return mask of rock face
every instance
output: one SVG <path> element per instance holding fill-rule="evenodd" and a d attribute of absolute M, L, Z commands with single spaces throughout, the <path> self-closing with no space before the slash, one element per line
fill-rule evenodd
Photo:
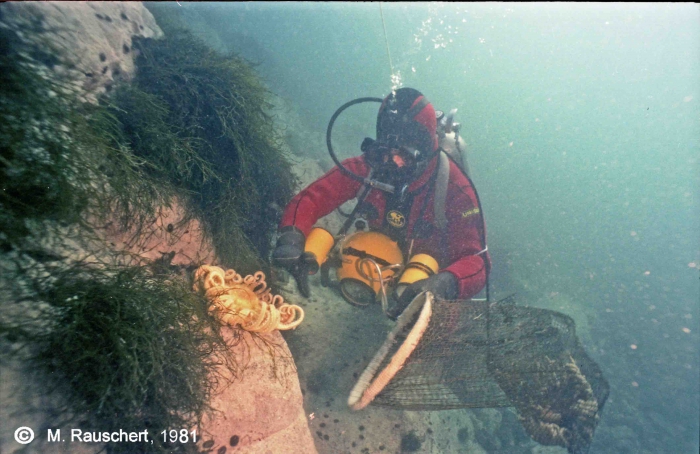
<path fill-rule="evenodd" d="M 285 453 L 292 454 L 314 454 L 316 450 L 309 428 L 308 420 L 303 408 L 303 399 L 294 361 L 285 341 L 279 331 L 257 336 L 223 327 L 222 334 L 227 342 L 234 345 L 232 354 L 244 370 L 235 378 L 226 367 L 221 367 L 213 378 L 217 384 L 211 405 L 216 411 L 203 419 L 198 444 L 202 450 L 213 452 L 243 452 L 247 454 Z M 170 209 L 163 208 L 159 216 L 146 231 L 152 232 L 147 238 L 134 242 L 131 235 L 116 231 L 107 232 L 107 240 L 120 250 L 127 250 L 149 260 L 157 260 L 167 255 L 172 265 L 190 265 L 202 263 L 216 263 L 216 253 L 195 219 L 184 224 L 182 211 L 176 204 Z"/>
<path fill-rule="evenodd" d="M 138 236 L 136 231 L 127 232 L 111 227 L 107 228 L 104 233 L 107 241 L 115 251 L 128 251 L 147 261 L 163 260 L 166 265 L 180 265 L 185 266 L 203 264 L 213 264 L 217 262 L 216 255 L 210 240 L 206 237 L 197 219 L 184 219 L 185 213 L 176 202 L 170 208 L 161 207 L 155 220 L 146 230 L 149 234 Z"/>
<path fill-rule="evenodd" d="M 199 445 L 204 451 L 215 452 L 258 454 L 276 453 L 309 454 L 317 452 L 309 430 L 308 419 L 302 408 L 302 396 L 295 365 L 286 343 L 277 330 L 268 335 L 255 336 L 244 332 L 233 353 L 237 360 L 247 363 L 239 379 L 231 377 L 226 369 L 222 368 L 215 399 L 210 403 L 219 412 L 204 420 Z M 228 341 L 234 336 L 234 331 L 225 329 L 222 333 Z M 265 354 L 267 348 L 272 356 Z"/>
<path fill-rule="evenodd" d="M 95 102 L 97 95 L 108 90 L 117 79 L 128 80 L 135 73 L 132 37 L 158 37 L 163 34 L 153 17 L 141 3 L 81 2 L 39 2 L 33 3 L 7 3 L 0 5 L 0 27 L 13 30 L 27 49 L 42 49 L 45 58 L 37 60 L 60 75 L 68 75 L 74 80 L 77 93 L 86 101 Z M 216 397 L 211 405 L 219 411 L 205 419 L 201 432 L 200 444 L 204 447 L 216 446 L 215 452 L 278 453 L 312 454 L 316 452 L 302 405 L 302 396 L 293 360 L 284 340 L 277 331 L 260 340 L 244 333 L 233 354 L 244 357 L 245 370 L 237 377 L 227 376 L 218 384 Z M 3 364 L 0 391 L 0 418 L 3 422 L 0 432 L 0 452 L 97 452 L 101 446 L 64 443 L 45 444 L 47 428 L 57 429 L 52 421 L 52 399 L 38 391 L 44 388 L 39 380 L 21 364 L 7 363 Z M 147 260 L 167 258 L 170 265 L 197 265 L 205 262 L 216 263 L 215 252 L 196 220 L 183 222 L 181 209 L 174 207 L 162 210 L 150 230 L 153 234 L 146 238 L 134 238 L 126 232 L 106 230 L 106 240 L 116 249 L 129 251 Z M 31 426 L 37 435 L 34 445 L 21 445 L 14 440 L 13 430 L 21 426 Z M 228 330 L 224 335 L 231 337 L 234 331 Z M 62 54 L 50 54 L 60 48 Z"/>
<path fill-rule="evenodd" d="M 49 53 L 52 47 L 61 52 L 60 62 L 49 58 L 42 62 L 60 74 L 67 74 L 81 91 L 85 101 L 96 102 L 96 96 L 109 90 L 117 80 L 130 80 L 135 70 L 132 40 L 133 36 L 158 38 L 164 35 L 150 12 L 139 2 L 15 2 L 3 4 L 0 8 L 0 26 L 13 30 L 22 41 L 31 46 L 35 46 Z"/>

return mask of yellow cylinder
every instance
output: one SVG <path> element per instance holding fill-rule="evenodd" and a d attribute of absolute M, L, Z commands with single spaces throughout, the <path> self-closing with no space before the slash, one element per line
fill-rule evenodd
<path fill-rule="evenodd" d="M 433 257 L 427 254 L 416 254 L 411 258 L 399 280 L 396 288 L 396 292 L 399 296 L 407 286 L 415 282 L 429 277 L 437 273 L 439 268 L 438 263 Z"/>
<path fill-rule="evenodd" d="M 359 305 L 365 305 L 371 303 L 381 290 L 381 286 L 378 273 L 375 266 L 371 264 L 369 260 L 361 260 L 367 258 L 377 263 L 382 270 L 382 279 L 387 280 L 395 275 L 396 269 L 384 269 L 391 265 L 403 265 L 403 257 L 398 244 L 387 236 L 378 232 L 362 232 L 355 233 L 347 238 L 341 246 L 342 265 L 337 271 L 337 276 L 340 282 L 342 295 L 350 302 Z"/>
<path fill-rule="evenodd" d="M 331 233 L 325 229 L 318 227 L 312 229 L 307 238 L 305 244 L 305 252 L 313 254 L 319 268 L 327 259 L 328 255 L 334 244 L 334 239 Z"/>

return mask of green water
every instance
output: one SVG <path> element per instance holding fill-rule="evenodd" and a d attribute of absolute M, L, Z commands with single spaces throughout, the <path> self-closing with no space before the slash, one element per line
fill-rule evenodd
<path fill-rule="evenodd" d="M 589 325 L 582 339 L 588 352 L 601 366 L 612 388 L 590 452 L 697 453 L 700 409 L 699 371 L 700 169 L 700 6 L 689 4 L 382 4 L 385 32 L 378 4 L 191 4 L 179 6 L 197 32 L 218 48 L 234 50 L 254 62 L 272 90 L 290 101 L 307 131 L 323 134 L 329 117 L 342 103 L 361 96 L 385 96 L 392 86 L 392 70 L 404 86 L 420 89 L 440 110 L 456 108 L 469 149 L 469 162 L 484 207 L 494 267 L 494 287 L 502 293 L 515 291 L 530 303 L 558 309 Z M 374 106 L 354 113 L 338 133 L 342 140 L 359 142 L 372 133 Z M 323 156 L 324 149 L 298 151 Z"/>

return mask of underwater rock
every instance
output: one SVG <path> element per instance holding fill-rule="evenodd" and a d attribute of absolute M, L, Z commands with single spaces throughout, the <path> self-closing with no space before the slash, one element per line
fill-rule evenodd
<path fill-rule="evenodd" d="M 227 452 L 265 453 L 276 452 L 311 454 L 316 452 L 303 407 L 301 390 L 291 354 L 284 340 L 278 331 L 265 335 L 252 335 L 223 326 L 222 333 L 227 340 L 236 339 L 233 355 L 239 363 L 247 365 L 240 377 L 232 377 L 229 370 L 222 366 L 217 381 L 219 388 L 214 391 L 211 406 L 219 411 L 203 419 L 201 443 L 213 442 L 211 452 L 216 452 L 221 448 L 227 448 Z M 127 250 L 149 261 L 167 257 L 167 265 L 188 266 L 205 262 L 216 262 L 216 252 L 196 219 L 185 220 L 183 209 L 173 202 L 171 208 L 161 207 L 151 227 L 145 230 L 151 232 L 145 238 L 134 236 L 136 232 L 120 232 L 116 227 L 116 223 L 107 231 L 109 240 L 114 243 L 115 249 Z M 172 252 L 164 255 L 165 250 Z"/>
<path fill-rule="evenodd" d="M 143 226 L 148 235 L 137 235 L 141 232 L 136 230 L 125 232 L 118 227 L 118 222 L 110 223 L 103 231 L 106 241 L 112 244 L 113 249 L 132 253 L 150 262 L 161 261 L 164 266 L 191 266 L 203 263 L 211 263 L 215 261 L 215 251 L 209 239 L 204 233 L 200 222 L 196 219 L 187 219 L 184 209 L 176 202 L 172 202 L 170 208 L 161 207 L 151 225 Z"/>
<path fill-rule="evenodd" d="M 14 31 L 27 48 L 26 52 L 38 62 L 44 64 L 60 75 L 66 75 L 74 80 L 77 93 L 86 101 L 95 103 L 98 95 L 108 90 L 117 79 L 130 80 L 135 70 L 132 36 L 159 38 L 163 35 L 150 12 L 139 2 L 17 2 L 0 4 L 0 26 Z"/>
<path fill-rule="evenodd" d="M 134 60 L 139 50 L 133 47 L 132 37 L 156 38 L 163 35 L 152 15 L 141 3 L 133 2 L 38 2 L 0 4 L 0 27 L 16 34 L 18 50 L 31 57 L 44 78 L 69 77 L 71 88 L 65 92 L 87 102 L 96 102 L 98 95 L 110 89 L 117 79 L 129 81 L 135 73 Z M 259 452 L 316 453 L 302 404 L 302 395 L 291 355 L 283 338 L 276 332 L 261 337 L 223 327 L 228 340 L 242 340 L 231 349 L 246 370 L 234 377 L 224 369 L 217 378 L 212 406 L 220 411 L 205 417 L 201 443 L 212 441 L 212 452 Z M 185 216 L 184 210 L 175 203 L 162 207 L 141 230 L 121 231 L 116 217 L 99 232 L 107 245 L 117 251 L 130 252 L 136 261 L 151 262 L 161 267 L 188 266 L 217 262 L 216 253 L 198 221 Z M 47 396 L 39 394 L 46 386 L 29 370 L 19 367 L 11 375 L 3 362 L 0 384 L 0 419 L 4 423 L 0 431 L 0 452 L 12 452 L 23 447 L 14 442 L 13 430 L 24 425 L 33 427 L 37 435 L 40 427 L 56 427 L 56 418 L 70 417 Z M 31 452 L 96 452 L 103 447 L 87 444 L 53 443 L 49 448 Z M 6 287 L 13 284 L 0 282 L 0 293 Z M 76 250 L 76 259 L 86 251 Z M 80 249 L 80 245 L 71 243 L 71 248 Z M 4 339 L 0 351 L 6 351 Z"/>
<path fill-rule="evenodd" d="M 237 377 L 232 377 L 225 367 L 221 366 L 218 387 L 214 392 L 215 397 L 210 404 L 219 412 L 203 417 L 201 445 L 214 441 L 205 448 L 215 452 L 223 447 L 227 448 L 226 452 L 244 452 L 248 454 L 280 453 L 293 454 L 312 454 L 317 452 L 309 429 L 308 418 L 303 409 L 301 391 L 294 364 L 286 343 L 278 331 L 263 335 L 257 335 L 225 327 L 221 329 L 224 339 L 236 341 L 232 352 L 239 362 L 246 364 L 245 370 Z"/>
<path fill-rule="evenodd" d="M 211 406 L 219 411 L 203 419 L 201 443 L 213 442 L 209 448 L 213 453 L 224 447 L 227 452 L 265 453 L 272 452 L 311 454 L 316 452 L 306 416 L 302 404 L 302 394 L 292 358 L 285 341 L 278 331 L 262 336 L 245 333 L 224 326 L 222 333 L 228 341 L 241 335 L 243 342 L 238 342 L 232 353 L 239 363 L 247 365 L 240 377 L 232 377 L 227 369 L 222 366 L 217 382 L 220 387 L 214 391 Z M 170 208 L 162 207 L 158 212 L 151 227 L 145 228 L 150 234 L 144 238 L 135 236 L 136 232 L 121 232 L 115 223 L 106 230 L 108 240 L 113 243 L 115 249 L 129 251 L 148 261 L 166 258 L 167 265 L 188 266 L 205 262 L 216 262 L 216 252 L 196 219 L 186 220 L 183 209 L 176 203 L 172 203 Z"/>

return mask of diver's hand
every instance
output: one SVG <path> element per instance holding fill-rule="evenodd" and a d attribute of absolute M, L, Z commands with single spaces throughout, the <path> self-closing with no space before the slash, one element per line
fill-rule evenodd
<path fill-rule="evenodd" d="M 387 314 L 393 321 L 399 316 L 420 292 L 430 291 L 436 298 L 446 300 L 455 300 L 459 295 L 459 288 L 457 278 L 450 272 L 444 271 L 425 279 L 417 281 L 409 285 L 398 298 L 395 303 L 388 308 Z"/>
<path fill-rule="evenodd" d="M 300 258 L 304 251 L 305 237 L 303 233 L 295 226 L 287 226 L 282 228 L 272 255 L 272 260 L 274 265 L 284 268 L 288 268 L 294 265 Z"/>
<path fill-rule="evenodd" d="M 310 295 L 310 289 L 308 281 L 309 272 L 315 260 L 312 254 L 304 252 L 305 238 L 304 234 L 297 228 L 293 226 L 288 226 L 281 229 L 276 245 L 272 255 L 272 261 L 274 265 L 285 269 L 290 273 L 297 283 L 297 286 L 301 294 L 307 299 Z"/>

